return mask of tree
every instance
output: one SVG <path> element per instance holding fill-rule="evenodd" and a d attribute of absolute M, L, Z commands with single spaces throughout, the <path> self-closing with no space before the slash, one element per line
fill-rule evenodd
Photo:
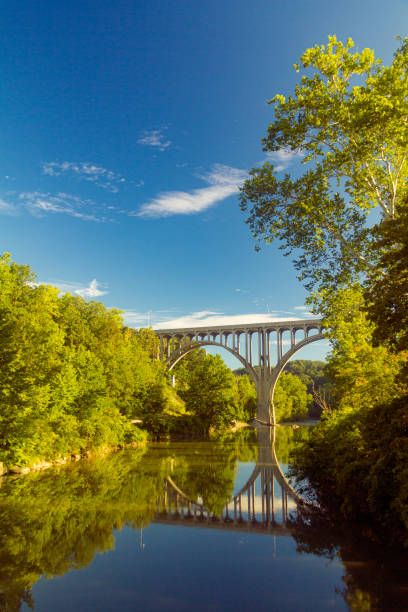
<path fill-rule="evenodd" d="M 247 374 L 243 374 L 235 377 L 236 382 L 238 411 L 237 415 L 240 420 L 245 421 L 249 421 L 255 417 L 257 405 L 257 392 L 254 384 L 250 377 Z"/>
<path fill-rule="evenodd" d="M 327 290 L 324 294 L 326 315 L 324 319 L 332 346 L 332 351 L 328 358 L 326 372 L 333 385 L 331 393 L 334 407 L 354 410 L 372 406 L 379 402 L 385 404 L 407 391 L 407 382 L 398 381 L 398 375 L 406 362 L 406 356 L 402 354 L 393 354 L 383 345 L 373 347 L 372 338 L 374 327 L 361 308 L 362 294 L 360 285 L 356 283 L 352 288 Z"/>
<path fill-rule="evenodd" d="M 388 68 L 368 48 L 359 53 L 351 53 L 354 43 L 350 38 L 345 45 L 330 35 L 328 44 L 308 49 L 301 57 L 301 66 L 307 71 L 291 96 L 276 95 L 270 102 L 274 105 L 274 118 L 263 141 L 265 152 L 281 151 L 301 156 L 305 171 L 298 176 L 287 174 L 280 179 L 273 165 L 268 161 L 260 168 L 254 168 L 241 190 L 241 208 L 250 213 L 247 221 L 257 242 L 263 238 L 268 243 L 278 238 L 286 255 L 296 253 L 295 266 L 308 288 L 335 287 L 370 271 L 378 256 L 372 228 L 368 225 L 368 212 L 379 210 L 380 220 L 393 219 L 406 204 L 408 163 L 406 144 L 408 139 L 408 41 L 404 41 L 394 55 L 394 60 Z"/>
<path fill-rule="evenodd" d="M 376 344 L 385 343 L 395 350 L 408 350 L 408 210 L 404 208 L 398 216 L 383 223 L 377 228 L 375 233 L 376 247 L 380 253 L 380 257 L 374 269 L 365 282 L 365 308 L 369 318 L 375 325 L 373 339 Z"/>
<path fill-rule="evenodd" d="M 185 401 L 187 409 L 195 415 L 198 428 L 202 433 L 208 433 L 211 428 L 219 429 L 231 425 L 235 419 L 237 414 L 235 378 L 232 372 L 225 364 L 219 355 L 207 355 L 203 349 L 190 354 L 184 364 L 179 366 L 175 371 L 178 395 Z"/>
<path fill-rule="evenodd" d="M 283 372 L 279 378 L 276 387 L 274 395 L 274 400 L 275 412 L 277 421 L 294 420 L 300 420 L 308 417 L 308 408 L 311 403 L 312 399 L 307 393 L 306 385 L 296 376 L 292 374 Z"/>

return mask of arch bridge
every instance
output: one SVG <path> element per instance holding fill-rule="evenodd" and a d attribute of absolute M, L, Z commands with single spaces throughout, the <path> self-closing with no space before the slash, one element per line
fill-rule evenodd
<path fill-rule="evenodd" d="M 317 319 L 309 319 L 256 323 L 249 324 L 155 330 L 160 342 L 160 358 L 165 361 L 169 372 L 185 356 L 194 349 L 210 345 L 222 347 L 234 355 L 241 363 L 255 384 L 258 396 L 256 417 L 263 424 L 275 425 L 275 413 L 273 403 L 273 397 L 277 381 L 284 368 L 293 355 L 303 347 L 324 337 L 322 321 Z"/>

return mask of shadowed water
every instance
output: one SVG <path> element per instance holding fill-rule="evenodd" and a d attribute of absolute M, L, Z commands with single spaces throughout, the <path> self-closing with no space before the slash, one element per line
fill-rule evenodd
<path fill-rule="evenodd" d="M 307 428 L 278 427 L 275 440 L 272 429 L 246 430 L 211 441 L 158 442 L 141 449 L 118 452 L 107 456 L 23 476 L 3 479 L 0 493 L 0 611 L 35 609 L 39 611 L 142 610 L 375 610 L 408 608 L 406 556 L 389 559 L 383 551 L 360 537 L 361 525 L 355 531 L 341 532 L 302 501 L 285 476 L 290 449 L 300 437 L 307 435 Z"/>

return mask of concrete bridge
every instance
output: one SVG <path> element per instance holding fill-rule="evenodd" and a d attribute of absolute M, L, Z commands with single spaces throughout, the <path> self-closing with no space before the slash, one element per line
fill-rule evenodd
<path fill-rule="evenodd" d="M 324 338 L 321 319 L 282 321 L 250 324 L 155 330 L 160 340 L 160 357 L 166 362 L 169 372 L 185 356 L 196 348 L 207 346 L 219 346 L 229 351 L 239 360 L 255 384 L 258 396 L 257 407 L 257 419 L 263 423 L 275 425 L 275 413 L 273 403 L 273 397 L 277 381 L 285 366 L 294 354 L 306 345 Z"/>
<path fill-rule="evenodd" d="M 303 500 L 286 478 L 281 469 L 275 453 L 274 444 L 275 429 L 260 426 L 257 430 L 258 442 L 258 458 L 253 471 L 245 485 L 226 503 L 218 516 L 210 512 L 201 501 L 191 499 L 188 494 L 180 489 L 170 476 L 165 479 L 162 495 L 158 501 L 154 522 L 172 525 L 239 531 L 263 533 L 288 536 L 292 533 L 288 522 L 290 510 L 296 510 L 298 504 L 304 504 Z"/>

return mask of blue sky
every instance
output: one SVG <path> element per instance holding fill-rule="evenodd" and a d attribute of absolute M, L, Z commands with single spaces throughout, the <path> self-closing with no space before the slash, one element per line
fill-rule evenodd
<path fill-rule="evenodd" d="M 174 326 L 223 316 L 227 322 L 238 315 L 257 314 L 259 319 L 306 316 L 304 302 L 306 295 L 289 260 L 274 246 L 265 247 L 257 254 L 237 198 L 237 189 L 249 169 L 265 160 L 260 143 L 272 118 L 272 108 L 265 103 L 276 93 L 290 93 L 298 77 L 292 66 L 305 49 L 315 44 L 324 44 L 331 33 L 343 40 L 351 35 L 359 50 L 370 46 L 387 63 L 391 61 L 397 34 L 405 35 L 403 28 L 408 22 L 407 0 L 324 1 L 320 0 L 174 0 L 35 2 L 18 1 L 1 6 L 2 123 L 0 187 L 1 251 L 9 251 L 17 262 L 30 264 L 40 280 L 124 310 L 128 324 Z M 325 352 L 318 342 L 299 354 L 299 358 L 318 358 Z M 297 160 L 279 153 L 275 161 L 282 170 L 296 165 Z"/>

